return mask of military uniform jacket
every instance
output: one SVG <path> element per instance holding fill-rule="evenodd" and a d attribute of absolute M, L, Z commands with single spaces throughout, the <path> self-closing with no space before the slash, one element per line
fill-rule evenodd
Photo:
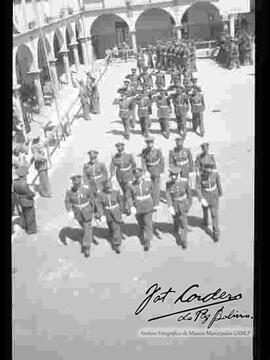
<path fill-rule="evenodd" d="M 99 182 L 106 182 L 104 181 L 108 180 L 108 173 L 105 164 L 100 162 L 92 162 L 94 163 L 89 162 L 85 164 L 84 163 L 83 172 L 83 178 L 86 183 L 90 180 L 92 180 L 94 183 Z"/>
<path fill-rule="evenodd" d="M 181 82 L 181 72 L 178 70 L 174 70 L 171 74 L 171 84 L 174 84 L 175 85 L 178 81 Z"/>
<path fill-rule="evenodd" d="M 102 210 L 102 214 L 104 214 L 105 215 L 107 219 L 113 218 L 116 222 L 121 222 L 122 218 L 122 207 L 123 207 L 121 195 L 119 190 L 111 190 L 113 191 L 109 193 L 101 192 L 98 197 L 101 205 Z"/>
<path fill-rule="evenodd" d="M 95 214 L 96 212 L 99 218 L 101 215 L 101 210 L 100 206 L 98 202 L 95 198 L 93 192 L 90 187 L 85 185 L 81 185 L 78 189 L 73 187 L 69 190 L 67 190 L 65 198 L 65 207 L 68 212 L 72 210 L 74 214 L 75 219 L 81 222 L 88 222 L 92 220 L 94 212 Z"/>
<path fill-rule="evenodd" d="M 142 86 L 144 86 L 148 88 L 152 88 L 153 87 L 153 83 L 152 76 L 150 74 L 146 73 L 142 73 L 139 77 L 140 82 Z"/>
<path fill-rule="evenodd" d="M 129 117 L 130 111 L 130 106 L 131 100 L 129 99 L 123 98 L 119 98 L 121 99 L 115 99 L 113 103 L 115 106 L 115 104 L 119 104 L 119 116 L 121 119 L 125 119 L 125 118 Z"/>
<path fill-rule="evenodd" d="M 189 99 L 187 95 L 185 94 L 173 94 L 172 97 L 173 104 L 174 106 L 175 114 L 185 114 L 189 109 Z"/>
<path fill-rule="evenodd" d="M 141 213 L 147 213 L 153 211 L 153 207 L 152 190 L 152 185 L 151 181 L 150 181 L 143 179 L 139 182 L 135 181 L 130 185 L 130 190 L 131 196 L 133 203 L 136 208 L 138 214 Z"/>
<path fill-rule="evenodd" d="M 142 152 L 142 168 L 146 170 L 150 173 L 151 176 L 160 176 L 160 174 L 164 172 L 164 159 L 162 153 L 160 149 L 152 149 L 149 151 L 146 147 Z"/>
<path fill-rule="evenodd" d="M 165 76 L 164 74 L 159 72 L 159 73 L 156 74 L 156 82 L 155 80 L 156 87 L 160 86 L 161 85 L 163 87 L 165 87 L 166 83 L 165 80 Z"/>
<path fill-rule="evenodd" d="M 193 172 L 193 162 L 192 155 L 190 149 L 186 148 L 181 148 L 183 149 L 179 150 L 177 148 L 173 148 L 175 149 L 169 151 L 169 167 L 172 168 L 181 170 L 184 166 L 189 168 L 189 172 Z"/>
<path fill-rule="evenodd" d="M 157 109 L 158 107 L 157 116 L 160 118 L 169 118 L 170 116 L 170 103 L 169 96 L 168 98 L 165 94 L 164 96 L 157 96 L 156 99 Z"/>
<path fill-rule="evenodd" d="M 206 164 L 210 164 L 214 165 L 214 169 L 216 169 L 216 162 L 214 156 L 214 154 L 207 154 L 205 155 L 201 153 L 196 157 L 195 164 L 198 171 L 201 171 L 204 167 Z"/>
<path fill-rule="evenodd" d="M 149 117 L 149 107 L 151 106 L 152 102 L 152 101 L 149 96 L 150 95 L 143 95 L 138 98 L 136 102 L 138 106 L 138 117 L 140 118 L 145 117 Z"/>
<path fill-rule="evenodd" d="M 191 206 L 192 202 L 192 196 L 190 188 L 188 179 L 183 178 L 179 178 L 176 182 L 168 181 L 166 184 L 166 196 L 168 207 L 173 206 L 174 209 L 176 213 L 183 212 L 181 211 L 188 212 Z"/>
<path fill-rule="evenodd" d="M 222 196 L 222 190 L 220 178 L 218 172 L 212 172 L 208 175 L 200 174 L 202 175 L 197 175 L 196 180 L 196 189 L 199 199 L 205 198 L 209 206 L 215 206 L 217 205 L 219 196 Z"/>
<path fill-rule="evenodd" d="M 35 194 L 30 188 L 25 179 L 15 179 L 13 183 L 13 190 L 17 197 L 19 203 L 22 208 L 28 208 L 33 206 L 34 204 L 34 200 Z"/>
<path fill-rule="evenodd" d="M 122 153 L 121 155 L 117 153 L 112 158 L 112 160 L 110 166 L 110 170 L 112 177 L 116 172 L 116 177 L 119 183 L 128 182 L 133 180 L 136 167 L 135 161 L 133 155 L 131 154 Z"/>
<path fill-rule="evenodd" d="M 202 112 L 206 109 L 205 108 L 204 98 L 202 94 L 195 94 L 197 95 L 192 95 L 190 98 L 191 107 L 191 111 L 195 113 L 198 112 Z"/>

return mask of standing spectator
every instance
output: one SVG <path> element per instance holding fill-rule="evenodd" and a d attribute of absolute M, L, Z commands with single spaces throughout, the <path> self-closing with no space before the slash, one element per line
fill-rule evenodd
<path fill-rule="evenodd" d="M 88 86 L 91 90 L 90 91 L 91 95 L 90 104 L 90 112 L 94 114 L 99 114 L 100 112 L 100 101 L 99 92 L 98 90 L 96 78 L 92 76 L 90 76 L 90 82 Z"/>
<path fill-rule="evenodd" d="M 35 168 L 38 172 L 40 189 L 40 195 L 43 197 L 51 197 L 51 193 L 49 180 L 48 173 L 49 165 L 51 165 L 51 161 L 49 151 L 49 147 L 47 141 L 46 142 L 42 142 L 40 138 L 40 136 L 35 136 L 37 137 L 33 138 L 31 149 L 33 155 Z"/>
<path fill-rule="evenodd" d="M 90 101 L 87 90 L 82 79 L 79 82 L 79 87 L 80 85 L 79 91 L 79 95 L 83 112 L 83 118 L 88 121 L 91 120 L 90 115 Z"/>
<path fill-rule="evenodd" d="M 118 44 L 115 44 L 112 50 L 112 55 L 114 58 L 118 58 L 119 56 L 119 51 L 117 45 Z"/>

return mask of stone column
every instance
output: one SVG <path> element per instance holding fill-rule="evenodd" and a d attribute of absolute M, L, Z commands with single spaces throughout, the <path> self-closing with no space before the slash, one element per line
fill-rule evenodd
<path fill-rule="evenodd" d="M 232 15 L 230 15 L 230 35 L 233 39 L 235 35 L 235 17 L 232 13 Z"/>
<path fill-rule="evenodd" d="M 56 64 L 57 59 L 55 58 L 51 59 L 49 59 L 50 69 L 52 78 L 53 86 L 55 93 L 56 96 L 59 92 L 59 85 L 57 73 Z"/>
<path fill-rule="evenodd" d="M 72 84 L 70 71 L 68 55 L 69 50 L 65 49 L 63 49 L 58 52 L 61 54 L 62 54 L 63 64 L 64 64 L 65 74 L 67 84 L 70 85 Z"/>
<path fill-rule="evenodd" d="M 77 40 L 79 40 L 81 45 L 83 58 L 84 65 L 87 67 L 89 66 L 89 64 L 87 52 L 87 38 L 85 37 L 81 37 Z"/>
<path fill-rule="evenodd" d="M 137 44 L 136 35 L 136 31 L 132 31 L 130 32 L 131 34 L 132 48 L 136 53 L 137 49 Z"/>
<path fill-rule="evenodd" d="M 182 36 L 182 26 L 177 26 L 176 29 L 176 35 L 178 40 L 181 40 Z"/>
<path fill-rule="evenodd" d="M 28 72 L 28 73 L 32 78 L 34 85 L 36 93 L 37 100 L 40 111 L 44 108 L 44 101 L 42 88 L 40 80 L 40 74 L 41 70 L 37 69 L 38 70 L 33 70 Z"/>
<path fill-rule="evenodd" d="M 79 57 L 78 52 L 78 43 L 77 42 L 69 44 L 69 47 L 72 49 L 75 62 L 75 66 L 77 71 L 79 71 L 80 65 Z"/>

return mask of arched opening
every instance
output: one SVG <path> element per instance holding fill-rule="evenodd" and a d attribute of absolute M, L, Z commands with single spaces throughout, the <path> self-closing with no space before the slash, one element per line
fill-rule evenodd
<path fill-rule="evenodd" d="M 66 29 L 66 34 L 65 32 L 66 39 L 67 49 L 69 50 L 68 54 L 69 62 L 70 66 L 74 65 L 75 63 L 74 55 L 72 50 L 70 46 L 69 45 L 71 42 L 72 36 L 73 38 L 72 34 L 72 30 L 68 27 Z"/>
<path fill-rule="evenodd" d="M 21 97 L 22 101 L 25 101 L 30 98 L 34 96 L 35 92 L 33 83 L 32 78 L 28 73 L 31 69 L 31 68 L 33 61 L 33 55 L 30 49 L 25 45 L 20 45 L 17 51 L 16 58 L 16 68 L 17 80 L 18 82 L 21 86 L 20 90 L 21 92 Z"/>
<path fill-rule="evenodd" d="M 173 37 L 174 33 L 175 21 L 171 15 L 166 11 L 162 9 L 158 8 L 153 8 L 147 10 L 141 14 L 137 20 L 136 25 L 136 33 L 137 43 L 138 47 L 143 47 L 149 44 L 155 44 L 157 40 L 162 39 L 162 38 L 167 39 Z"/>
<path fill-rule="evenodd" d="M 83 64 L 83 59 L 81 43 L 79 39 L 80 37 L 81 32 L 82 34 L 81 29 L 81 27 L 79 23 L 76 23 L 75 31 L 76 39 L 76 40 L 78 44 L 78 53 L 80 64 Z"/>
<path fill-rule="evenodd" d="M 120 17 L 116 15 L 112 14 L 106 14 L 98 17 L 93 23 L 91 27 L 92 45 L 97 59 L 105 58 L 106 54 L 106 49 L 111 48 L 116 44 L 118 48 L 122 48 L 123 42 L 126 42 L 131 47 L 131 42 L 128 24 Z"/>
<path fill-rule="evenodd" d="M 58 80 L 63 75 L 65 71 L 64 69 L 64 65 L 62 55 L 62 54 L 58 52 L 61 50 L 63 41 L 60 34 L 56 31 L 53 38 L 53 42 L 55 58 L 57 59 L 56 64 L 56 68 Z"/>
<path fill-rule="evenodd" d="M 218 8 L 209 2 L 197 2 L 190 6 L 183 15 L 182 19 L 183 31 L 183 37 L 187 38 L 191 38 L 197 41 L 203 41 L 214 40 L 219 37 L 220 33 L 223 29 L 223 22 L 219 12 Z"/>
<path fill-rule="evenodd" d="M 39 37 L 38 44 L 38 68 L 41 70 L 40 75 L 40 79 L 42 87 L 44 86 L 46 82 L 50 81 L 50 75 L 48 67 L 47 56 L 49 57 L 51 53 L 51 50 L 49 42 L 45 37 L 44 40 L 44 41 L 40 38 Z M 45 45 L 44 47 L 44 42 L 45 40 Z M 45 52 L 45 48 L 46 46 L 46 50 Z"/>

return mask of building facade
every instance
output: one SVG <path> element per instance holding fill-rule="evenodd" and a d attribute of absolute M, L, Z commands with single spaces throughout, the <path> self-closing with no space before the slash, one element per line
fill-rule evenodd
<path fill-rule="evenodd" d="M 81 64 L 88 67 L 97 59 L 104 58 L 106 49 L 111 48 L 116 45 L 120 48 L 125 41 L 130 47 L 135 50 L 159 39 L 175 36 L 181 38 L 184 31 L 197 41 L 208 40 L 216 38 L 223 26 L 224 21 L 228 21 L 233 35 L 236 14 L 250 12 L 250 5 L 248 0 L 215 0 L 209 1 L 187 0 L 48 0 L 14 0 L 13 5 L 13 88 L 23 85 L 31 84 L 35 89 L 40 107 L 42 104 L 42 80 L 50 72 L 56 90 L 59 89 L 59 77 L 64 76 L 67 83 L 71 83 L 70 67 L 74 66 L 78 70 Z"/>

